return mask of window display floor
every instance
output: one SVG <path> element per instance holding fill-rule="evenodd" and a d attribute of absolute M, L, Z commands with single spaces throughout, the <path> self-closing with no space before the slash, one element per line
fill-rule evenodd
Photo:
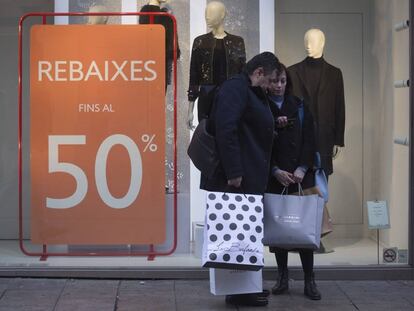
<path fill-rule="evenodd" d="M 20 251 L 17 240 L 0 240 L 0 267 L 23 267 L 28 268 L 51 267 L 55 268 L 62 267 L 95 267 L 126 268 L 130 267 L 139 268 L 199 268 L 201 265 L 201 259 L 195 257 L 193 253 L 189 254 L 176 254 L 166 257 L 156 257 L 154 261 L 148 261 L 146 257 L 48 257 L 46 261 L 40 261 L 38 257 L 32 257 L 26 256 Z M 315 254 L 315 266 L 348 266 L 352 265 L 357 266 L 375 265 L 378 263 L 377 254 L 377 246 L 375 241 L 369 238 L 359 239 L 328 239 L 324 240 L 324 244 L 327 249 L 334 249 L 333 253 Z M 276 265 L 275 258 L 266 247 L 265 256 L 265 262 L 267 267 L 271 267 Z M 289 253 L 289 266 L 300 266 L 300 259 L 298 253 Z M 28 242 L 25 247 L 32 251 L 38 251 L 39 247 L 30 247 Z M 380 249 L 380 256 L 382 256 L 382 246 Z M 379 262 L 382 264 L 382 257 Z"/>

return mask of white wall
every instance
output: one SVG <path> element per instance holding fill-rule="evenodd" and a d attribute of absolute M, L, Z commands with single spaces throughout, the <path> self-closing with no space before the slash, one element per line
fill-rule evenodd
<path fill-rule="evenodd" d="M 391 229 L 381 231 L 381 240 L 385 246 L 393 246 L 401 248 L 408 248 L 408 200 L 409 196 L 408 187 L 408 179 L 409 149 L 405 146 L 393 144 L 393 137 L 407 137 L 409 132 L 409 88 L 397 89 L 393 87 L 394 80 L 409 79 L 409 30 L 394 32 L 394 25 L 409 18 L 409 0 L 375 0 L 373 6 L 373 34 L 374 42 L 372 49 L 373 70 L 371 74 L 375 77 L 373 86 L 373 101 L 377 107 L 376 113 L 378 125 L 375 137 L 376 145 L 379 160 L 374 171 L 378 198 L 386 200 L 390 209 Z"/>

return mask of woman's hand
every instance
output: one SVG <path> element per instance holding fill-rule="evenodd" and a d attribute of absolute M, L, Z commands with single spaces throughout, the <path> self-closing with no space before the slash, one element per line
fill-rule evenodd
<path fill-rule="evenodd" d="M 306 172 L 303 168 L 299 167 L 295 170 L 295 171 L 293 175 L 293 178 L 296 183 L 300 183 L 302 182 L 304 177 L 306 173 Z"/>
<path fill-rule="evenodd" d="M 287 116 L 281 116 L 276 119 L 276 124 L 277 128 L 283 128 L 287 126 L 288 124 L 288 120 Z"/>
<path fill-rule="evenodd" d="M 295 183 L 294 177 L 293 174 L 290 173 L 286 171 L 279 169 L 274 173 L 275 178 L 284 186 L 287 187 L 291 184 Z"/>
<path fill-rule="evenodd" d="M 237 178 L 236 178 L 228 180 L 228 185 L 233 187 L 238 188 L 241 186 L 242 178 L 243 177 L 239 177 Z"/>

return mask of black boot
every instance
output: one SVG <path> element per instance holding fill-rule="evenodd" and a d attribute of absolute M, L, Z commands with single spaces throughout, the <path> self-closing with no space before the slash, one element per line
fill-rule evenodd
<path fill-rule="evenodd" d="M 261 297 L 267 298 L 270 294 L 269 290 L 265 289 L 262 289 L 264 290 L 260 293 L 257 293 L 258 296 Z"/>
<path fill-rule="evenodd" d="M 288 271 L 287 269 L 285 270 L 280 270 L 278 273 L 278 278 L 277 282 L 273 288 L 272 289 L 272 294 L 275 295 L 280 295 L 284 293 L 288 292 L 289 288 L 289 282 Z"/>
<path fill-rule="evenodd" d="M 318 290 L 315 282 L 314 273 L 313 272 L 310 276 L 305 275 L 305 280 L 304 293 L 309 299 L 314 300 L 321 300 L 321 294 Z"/>
<path fill-rule="evenodd" d="M 226 296 L 225 300 L 227 304 L 236 305 L 236 306 L 240 305 L 245 306 L 262 307 L 267 306 L 268 302 L 267 298 L 259 296 L 259 295 L 255 293 L 253 294 L 248 294 L 228 295 Z"/>

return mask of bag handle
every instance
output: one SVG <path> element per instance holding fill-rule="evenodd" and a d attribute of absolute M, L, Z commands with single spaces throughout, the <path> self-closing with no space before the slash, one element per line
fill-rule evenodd
<path fill-rule="evenodd" d="M 299 196 L 304 196 L 304 193 L 301 183 L 298 183 L 298 190 Z M 288 195 L 288 187 L 285 186 L 282 191 L 281 194 L 282 195 Z"/>
<path fill-rule="evenodd" d="M 227 190 L 231 190 L 232 187 L 228 185 L 227 184 L 226 189 L 223 193 L 222 197 L 228 194 L 226 193 L 230 191 Z M 243 194 L 243 195 L 247 200 L 247 197 L 243 186 L 241 183 L 240 188 L 243 191 L 239 194 Z"/>
<path fill-rule="evenodd" d="M 298 188 L 299 196 L 304 196 L 304 192 L 302 187 L 300 182 L 299 184 L 298 182 Z"/>

